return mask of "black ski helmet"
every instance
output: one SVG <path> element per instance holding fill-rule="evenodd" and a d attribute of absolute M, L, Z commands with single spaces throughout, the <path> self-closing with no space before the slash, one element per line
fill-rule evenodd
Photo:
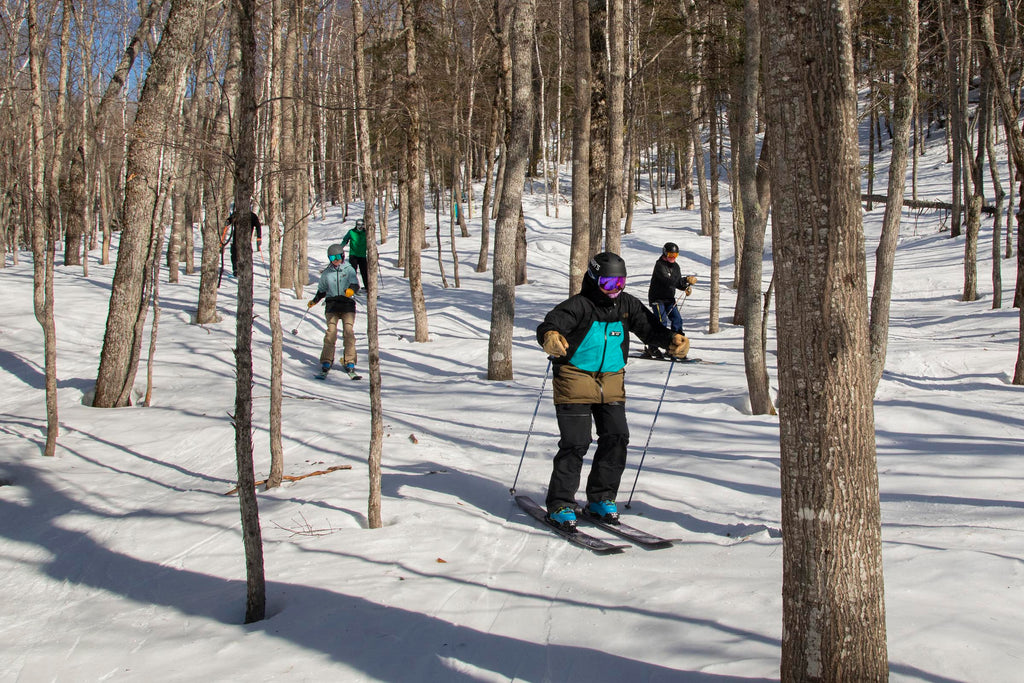
<path fill-rule="evenodd" d="M 588 275 L 596 280 L 602 277 L 624 277 L 627 275 L 625 262 L 620 256 L 611 252 L 603 252 L 597 254 L 590 259 L 588 270 Z"/>
<path fill-rule="evenodd" d="M 333 244 L 328 247 L 327 253 L 329 260 L 333 260 L 332 256 L 333 257 L 337 256 L 344 257 L 344 252 L 343 247 L 339 244 Z"/>
<path fill-rule="evenodd" d="M 679 253 L 679 248 L 677 244 L 673 242 L 666 242 L 663 248 L 663 256 L 671 252 L 675 253 Z"/>
<path fill-rule="evenodd" d="M 358 231 L 362 231 L 366 229 L 365 228 L 364 219 L 359 218 L 361 219 L 356 219 L 355 224 L 354 228 Z"/>

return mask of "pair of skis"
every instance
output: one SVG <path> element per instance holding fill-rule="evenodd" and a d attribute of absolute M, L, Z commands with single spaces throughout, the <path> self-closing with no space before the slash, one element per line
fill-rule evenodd
<path fill-rule="evenodd" d="M 570 531 L 553 523 L 548 519 L 546 510 L 528 496 L 518 495 L 515 499 L 520 508 L 558 535 L 573 544 L 600 554 L 619 553 L 630 545 L 616 544 L 579 530 Z M 581 519 L 608 531 L 634 544 L 649 549 L 657 549 L 669 547 L 680 539 L 668 539 L 648 533 L 621 522 L 614 524 L 592 516 L 584 511 Z"/>
<path fill-rule="evenodd" d="M 693 358 L 689 357 L 672 359 L 672 357 L 663 357 L 659 358 L 640 354 L 631 354 L 629 358 L 633 359 L 650 360 L 668 362 L 673 360 L 677 363 L 684 364 L 705 364 L 718 365 L 725 364 L 725 361 L 708 361 L 701 358 Z"/>
<path fill-rule="evenodd" d="M 362 379 L 362 376 L 356 373 L 355 370 L 343 370 L 351 380 L 358 380 Z M 314 376 L 315 378 L 321 380 L 326 380 L 329 373 L 329 369 L 327 370 L 322 370 Z"/>

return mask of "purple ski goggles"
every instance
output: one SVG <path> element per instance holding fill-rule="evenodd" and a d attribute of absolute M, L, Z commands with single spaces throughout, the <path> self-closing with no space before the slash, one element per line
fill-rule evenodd
<path fill-rule="evenodd" d="M 619 292 L 624 289 L 626 282 L 626 277 L 622 276 L 609 276 L 598 278 L 598 285 L 605 293 Z"/>

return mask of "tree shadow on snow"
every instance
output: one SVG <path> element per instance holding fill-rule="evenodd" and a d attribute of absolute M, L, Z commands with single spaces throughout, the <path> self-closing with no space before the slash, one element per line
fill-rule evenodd
<path fill-rule="evenodd" d="M 311 586 L 268 582 L 268 618 L 258 623 L 242 625 L 246 582 L 156 564 L 109 550 L 84 532 L 62 528 L 57 519 L 72 512 L 103 516 L 50 487 L 33 469 L 13 462 L 4 478 L 33 492 L 31 505 L 20 505 L 0 499 L 0 533 L 9 540 L 46 549 L 51 557 L 37 569 L 53 580 L 101 589 L 140 603 L 169 607 L 186 616 L 237 625 L 240 635 L 259 632 L 291 642 L 305 651 L 315 651 L 356 670 L 372 680 L 478 681 L 481 671 L 521 680 L 588 680 L 705 681 L 720 682 L 762 680 L 684 671 L 603 651 L 595 647 L 537 642 L 482 631 L 440 618 Z M 254 659 L 250 664 L 256 670 L 261 664 Z"/>

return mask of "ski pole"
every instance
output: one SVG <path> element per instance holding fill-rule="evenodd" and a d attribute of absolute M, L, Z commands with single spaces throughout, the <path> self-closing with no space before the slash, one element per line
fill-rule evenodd
<path fill-rule="evenodd" d="M 674 357 L 670 364 L 670 368 L 667 374 L 665 383 L 654 416 L 638 467 L 632 490 L 625 506 L 628 510 L 631 506 L 631 502 L 644 461 L 646 454 L 660 410 L 673 368 L 676 363 Z"/>
<path fill-rule="evenodd" d="M 312 307 L 307 307 L 303 315 L 292 331 L 292 335 L 297 335 L 299 326 L 304 320 L 308 314 Z"/>
<path fill-rule="evenodd" d="M 550 358 L 546 369 L 531 421 L 518 468 L 515 477 L 512 487 L 510 489 L 510 495 L 515 495 L 516 491 L 516 485 L 527 450 L 528 442 L 534 426 L 534 423 L 544 391 L 546 381 L 552 365 Z"/>

